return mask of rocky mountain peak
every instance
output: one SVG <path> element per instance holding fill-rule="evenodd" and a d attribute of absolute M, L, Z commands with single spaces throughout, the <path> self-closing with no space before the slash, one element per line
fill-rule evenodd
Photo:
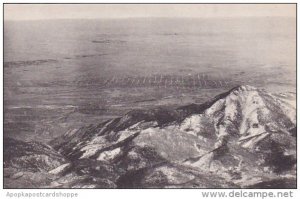
<path fill-rule="evenodd" d="M 295 167 L 296 159 L 296 115 L 295 108 L 281 97 L 251 86 L 243 85 L 234 88 L 202 104 L 191 104 L 174 109 L 166 108 L 155 108 L 148 110 L 134 110 L 121 117 L 97 124 L 71 130 L 49 143 L 58 153 L 64 156 L 69 162 L 55 169 L 51 173 L 59 173 L 67 167 L 69 172 L 60 175 L 54 187 L 123 187 L 131 188 L 164 187 L 189 187 L 193 186 L 202 188 L 239 187 L 254 187 L 263 183 L 269 186 L 278 185 L 277 181 L 288 183 L 279 184 L 281 188 L 295 186 L 295 178 L 289 178 L 285 176 L 293 176 L 296 171 Z M 76 179 L 81 179 L 83 175 L 85 180 L 76 183 Z"/>

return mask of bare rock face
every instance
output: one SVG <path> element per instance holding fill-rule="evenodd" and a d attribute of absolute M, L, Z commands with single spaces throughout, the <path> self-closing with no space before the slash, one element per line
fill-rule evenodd
<path fill-rule="evenodd" d="M 70 163 L 63 161 L 51 166 L 44 166 L 48 172 L 56 177 L 46 186 L 57 188 L 193 188 L 235 188 L 239 187 L 272 188 L 294 188 L 296 184 L 296 111 L 294 105 L 289 102 L 287 95 L 273 95 L 259 89 L 249 86 L 239 86 L 217 96 L 204 104 L 193 104 L 173 109 L 156 108 L 151 110 L 140 110 L 132 111 L 121 117 L 98 124 L 71 130 L 49 143 L 57 152 L 49 153 L 52 158 L 57 156 L 53 154 L 60 154 L 70 161 Z M 21 163 L 25 167 L 29 167 L 26 163 Z M 34 164 L 41 165 L 40 160 Z"/>

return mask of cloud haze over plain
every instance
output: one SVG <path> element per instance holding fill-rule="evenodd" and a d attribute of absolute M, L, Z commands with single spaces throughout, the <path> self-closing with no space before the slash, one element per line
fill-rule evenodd
<path fill-rule="evenodd" d="M 143 17 L 188 17 L 192 18 L 211 17 L 257 17 L 274 16 L 295 17 L 296 13 L 296 4 L 4 4 L 4 20 L 32 20 L 55 19 L 93 19 L 120 18 Z"/>

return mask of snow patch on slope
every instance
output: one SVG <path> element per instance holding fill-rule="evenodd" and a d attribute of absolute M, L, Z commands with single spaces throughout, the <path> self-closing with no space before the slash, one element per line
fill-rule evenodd
<path fill-rule="evenodd" d="M 108 161 L 113 159 L 118 155 L 122 152 L 121 151 L 120 147 L 109 151 L 105 151 L 101 153 L 97 159 L 98 160 L 104 161 Z"/>

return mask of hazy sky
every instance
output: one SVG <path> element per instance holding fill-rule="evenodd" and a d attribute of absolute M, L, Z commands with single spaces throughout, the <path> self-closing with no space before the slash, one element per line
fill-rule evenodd
<path fill-rule="evenodd" d="M 285 16 L 296 17 L 296 4 L 184 4 L 186 5 L 178 4 L 100 4 L 4 4 L 4 20 L 28 20 L 51 19 L 82 19 L 105 18 L 117 18 L 140 17 L 238 17 L 261 16 Z"/>

